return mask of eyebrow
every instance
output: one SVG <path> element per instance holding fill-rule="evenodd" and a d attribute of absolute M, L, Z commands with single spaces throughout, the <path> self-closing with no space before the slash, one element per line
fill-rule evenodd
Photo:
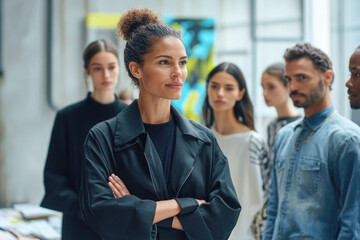
<path fill-rule="evenodd" d="M 162 58 L 165 58 L 173 59 L 173 57 L 166 55 L 159 55 L 154 58 L 155 59 L 164 57 Z M 184 56 L 180 57 L 180 59 L 186 59 L 189 57 L 187 56 Z"/>
<path fill-rule="evenodd" d="M 219 85 L 221 84 L 219 83 L 215 81 L 216 82 L 212 81 L 211 80 L 210 84 Z M 225 84 L 226 87 L 233 87 L 236 85 L 234 84 Z"/>
<path fill-rule="evenodd" d="M 102 64 L 98 63 L 94 62 L 96 63 L 92 63 L 90 66 L 98 65 L 102 66 Z M 117 64 L 115 63 L 117 62 L 112 62 L 110 63 L 106 64 L 108 65 Z"/>

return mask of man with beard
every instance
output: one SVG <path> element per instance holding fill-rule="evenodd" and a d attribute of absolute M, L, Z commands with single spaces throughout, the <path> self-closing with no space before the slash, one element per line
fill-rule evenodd
<path fill-rule="evenodd" d="M 360 239 L 360 233 L 360 185 L 360 148 L 360 129 L 357 125 L 338 114 L 332 104 L 330 93 L 333 77 L 332 64 L 326 53 L 306 43 L 296 45 L 285 52 L 284 56 L 286 63 L 285 77 L 289 80 L 290 95 L 295 106 L 304 108 L 305 117 L 287 125 L 279 131 L 276 138 L 271 188 L 268 209 L 268 219 L 263 239 Z"/>
<path fill-rule="evenodd" d="M 350 103 L 351 108 L 355 109 L 359 109 L 360 107 L 360 46 L 358 46 L 355 50 L 350 59 L 349 64 L 350 79 L 346 82 L 346 87 L 348 88 L 348 92 Z"/>

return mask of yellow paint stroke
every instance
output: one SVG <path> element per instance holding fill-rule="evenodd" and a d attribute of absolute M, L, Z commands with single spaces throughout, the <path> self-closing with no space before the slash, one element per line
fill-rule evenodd
<path fill-rule="evenodd" d="M 97 13 L 89 13 L 86 17 L 86 27 L 89 28 L 111 29 L 115 29 L 119 20 L 122 14 Z"/>

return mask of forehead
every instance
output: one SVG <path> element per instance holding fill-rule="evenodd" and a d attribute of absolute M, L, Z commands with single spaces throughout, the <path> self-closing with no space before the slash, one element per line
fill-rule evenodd
<path fill-rule="evenodd" d="M 214 83 L 223 84 L 228 84 L 234 85 L 238 84 L 237 79 L 236 81 L 235 77 L 228 73 L 224 71 L 220 71 L 213 75 L 211 79 L 210 78 L 210 82 Z"/>
<path fill-rule="evenodd" d="M 272 83 L 276 84 L 281 83 L 281 81 L 277 76 L 264 72 L 266 73 L 263 73 L 261 81 L 264 83 Z"/>
<path fill-rule="evenodd" d="M 360 69 L 360 50 L 356 50 L 352 55 L 349 62 L 349 68 L 353 68 Z"/>
<path fill-rule="evenodd" d="M 305 73 L 309 74 L 319 72 L 315 68 L 311 60 L 312 59 L 310 59 L 306 57 L 302 57 L 304 58 L 295 59 L 288 62 L 286 62 L 285 69 L 285 75 L 288 76 Z"/>
<path fill-rule="evenodd" d="M 155 42 L 152 47 L 150 53 L 149 51 L 149 55 L 155 56 L 159 55 L 163 55 L 175 57 L 182 57 L 186 56 L 186 51 L 183 43 L 179 38 L 171 36 L 169 36 L 160 39 L 156 41 Z"/>
<path fill-rule="evenodd" d="M 97 53 L 91 58 L 90 63 L 104 63 L 117 62 L 118 60 L 118 58 L 111 52 L 105 51 L 101 51 Z"/>

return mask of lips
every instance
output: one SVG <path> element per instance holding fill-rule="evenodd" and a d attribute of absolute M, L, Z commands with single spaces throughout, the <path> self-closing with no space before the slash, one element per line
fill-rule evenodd
<path fill-rule="evenodd" d="M 355 98 L 357 95 L 353 92 L 349 90 L 347 91 L 349 100 L 351 98 Z"/>
<path fill-rule="evenodd" d="M 226 103 L 222 100 L 215 100 L 215 104 L 223 104 Z"/>
<path fill-rule="evenodd" d="M 102 82 L 102 85 L 107 86 L 111 84 L 111 82 L 109 81 L 105 82 Z"/>
<path fill-rule="evenodd" d="M 183 87 L 183 84 L 178 82 L 175 82 L 171 83 L 165 85 L 170 88 L 178 89 Z"/>

